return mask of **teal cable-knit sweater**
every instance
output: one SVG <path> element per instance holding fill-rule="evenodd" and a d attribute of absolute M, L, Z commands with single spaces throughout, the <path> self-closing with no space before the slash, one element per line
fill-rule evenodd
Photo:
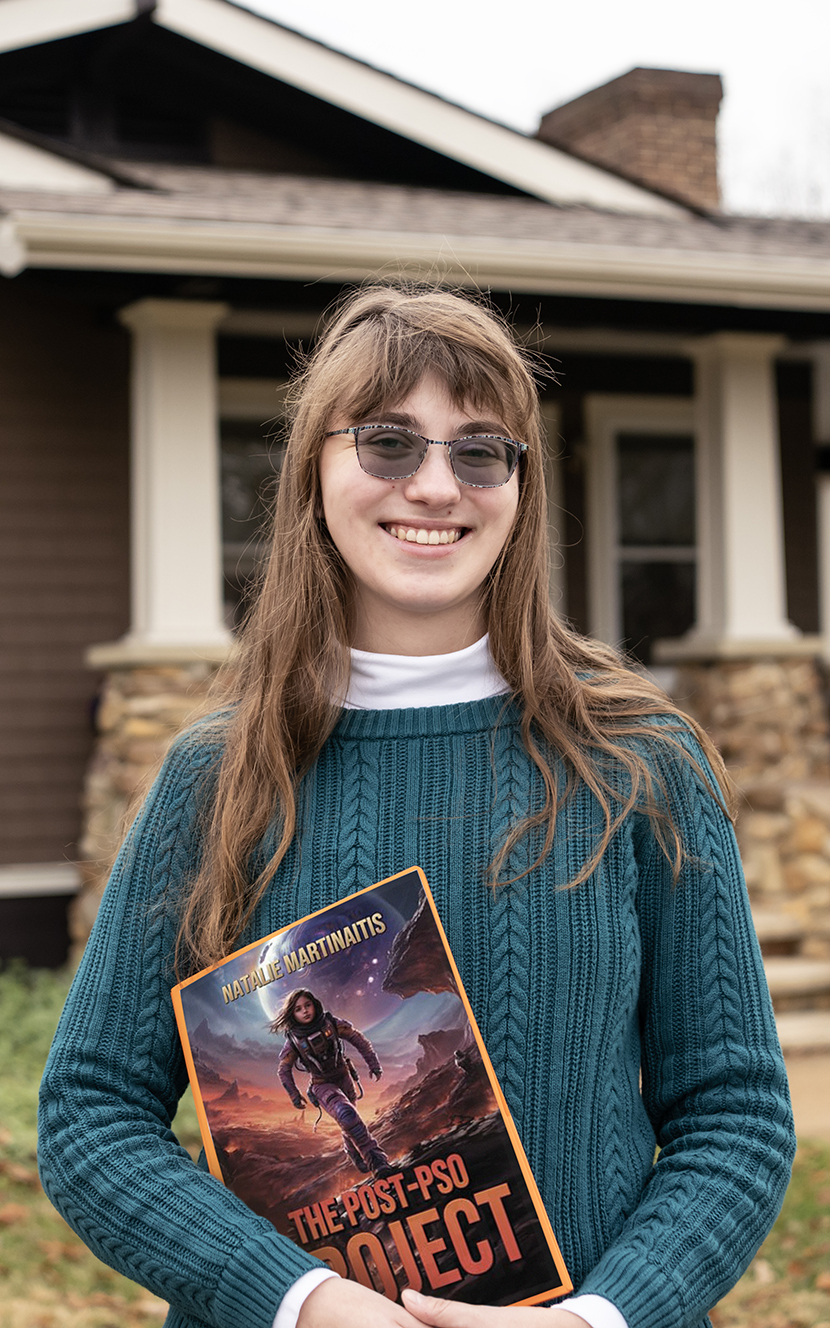
<path fill-rule="evenodd" d="M 499 699 L 425 709 L 345 712 L 301 790 L 299 834 L 240 943 L 247 943 L 415 863 L 426 872 L 471 1002 L 577 1289 L 603 1294 L 619 1307 L 630 1328 L 696 1328 L 745 1267 L 775 1218 L 787 1183 L 794 1143 L 785 1074 L 731 826 L 692 768 L 657 740 L 650 744 L 689 856 L 677 888 L 645 815 L 631 815 L 589 882 L 564 890 L 592 848 L 601 822 L 592 796 L 581 786 L 560 814 L 552 854 L 528 876 L 492 892 L 484 882 L 485 869 L 510 824 L 542 800 L 541 780 L 522 747 L 516 714 Z M 170 1302 L 167 1328 L 270 1328 L 283 1293 L 317 1261 L 285 1239 L 188 1157 L 170 1127 L 187 1078 L 170 1000 L 176 898 L 199 856 L 199 811 L 209 797 L 219 747 L 209 725 L 197 727 L 176 742 L 122 850 L 55 1038 L 42 1086 L 40 1171 L 47 1194 L 97 1255 Z M 533 846 L 524 843 L 513 855 L 511 874 L 529 864 Z M 274 831 L 259 852 L 273 851 Z"/>

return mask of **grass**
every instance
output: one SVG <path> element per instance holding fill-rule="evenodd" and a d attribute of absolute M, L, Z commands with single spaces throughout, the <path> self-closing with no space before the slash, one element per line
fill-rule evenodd
<path fill-rule="evenodd" d="M 66 976 L 14 966 L 0 972 L 0 1197 L 0 1328 L 147 1328 L 161 1324 L 167 1309 L 163 1302 L 99 1262 L 82 1244 L 44 1196 L 36 1172 L 36 1095 L 42 1069 L 68 985 Z M 714 1328 L 830 1328 L 830 1146 L 804 1143 L 798 1151 L 792 1182 L 780 1218 L 746 1275 L 712 1313 Z M 176 1123 L 180 1139 L 194 1154 L 200 1144 L 195 1112 L 189 1093 L 183 1101 Z"/>
<path fill-rule="evenodd" d="M 69 985 L 66 976 L 14 965 L 0 973 L 0 1169 L 0 1328 L 146 1328 L 163 1323 L 167 1307 L 162 1301 L 101 1263 L 83 1244 L 53 1208 L 40 1187 L 36 1167 L 36 1130 L 37 1090 L 51 1039 Z M 199 1147 L 199 1132 L 192 1100 L 187 1094 L 176 1120 L 180 1140 L 193 1151 Z"/>
<path fill-rule="evenodd" d="M 744 1277 L 711 1314 L 715 1328 L 809 1328 L 830 1328 L 830 1146 L 805 1143 L 799 1147 L 790 1186 L 779 1219 Z"/>

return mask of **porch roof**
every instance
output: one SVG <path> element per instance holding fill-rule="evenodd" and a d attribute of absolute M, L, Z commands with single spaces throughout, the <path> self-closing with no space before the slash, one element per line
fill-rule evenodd
<path fill-rule="evenodd" d="M 0 189 L 0 269 L 9 276 L 30 266 L 350 280 L 386 267 L 418 269 L 463 284 L 518 290 L 803 309 L 830 310 L 830 222 L 677 213 L 669 216 L 635 215 L 580 205 L 557 205 L 535 199 L 295 175 L 112 161 L 109 189 L 100 193 Z"/>

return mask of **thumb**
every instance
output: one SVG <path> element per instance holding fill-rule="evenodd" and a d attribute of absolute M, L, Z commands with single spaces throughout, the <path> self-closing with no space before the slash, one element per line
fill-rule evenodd
<path fill-rule="evenodd" d="M 402 1301 L 409 1312 L 424 1323 L 439 1328 L 472 1328 L 476 1322 L 475 1307 L 465 1304 L 458 1304 L 448 1300 L 430 1296 L 426 1296 L 407 1288 L 402 1293 Z"/>

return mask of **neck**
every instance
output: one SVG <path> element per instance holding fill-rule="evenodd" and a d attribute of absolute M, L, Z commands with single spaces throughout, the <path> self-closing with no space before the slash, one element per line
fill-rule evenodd
<path fill-rule="evenodd" d="M 456 608 L 437 614 L 427 614 L 359 611 L 352 644 L 354 648 L 373 653 L 409 656 L 426 656 L 454 653 L 479 641 L 486 631 L 484 615 L 478 607 L 460 610 Z"/>

